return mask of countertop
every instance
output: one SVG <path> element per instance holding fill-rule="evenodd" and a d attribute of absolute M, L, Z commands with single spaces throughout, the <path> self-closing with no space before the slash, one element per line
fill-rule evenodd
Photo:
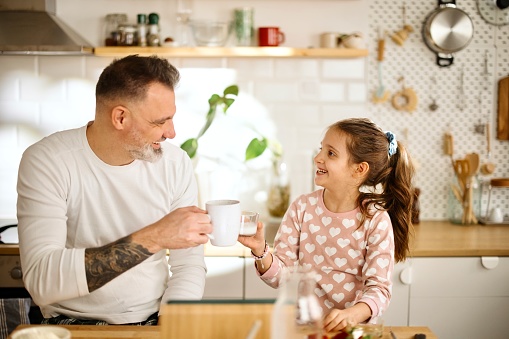
<path fill-rule="evenodd" d="M 161 339 L 164 337 L 161 334 L 161 326 L 127 326 L 123 325 L 107 326 L 85 325 L 58 325 L 61 327 L 68 328 L 71 332 L 71 338 L 76 339 L 98 338 L 103 339 L 126 338 Z M 427 339 L 435 339 L 437 338 L 429 328 L 425 327 L 392 327 L 390 328 L 385 328 L 384 331 L 383 339 L 391 339 L 390 330 L 391 328 L 398 339 L 413 339 L 416 333 L 421 333 L 425 334 Z M 8 338 L 8 339 L 12 338 L 12 334 L 24 328 L 36 327 L 46 325 L 19 325 Z M 204 337 L 186 336 L 189 339 L 195 339 L 202 338 Z M 260 336 L 255 337 L 258 338 L 268 338 L 265 336 Z M 194 322 L 191 326 L 195 324 Z"/>
<path fill-rule="evenodd" d="M 410 247 L 412 257 L 452 257 L 487 256 L 509 256 L 509 225 L 503 225 L 498 226 L 492 225 L 464 225 L 454 224 L 447 221 L 422 221 L 420 224 L 414 225 L 415 232 Z M 249 257 L 251 252 L 239 243 L 231 247 L 216 247 L 209 244 L 205 245 L 205 250 L 206 256 L 232 256 Z M 15 255 L 19 254 L 18 245 L 0 245 L 0 255 Z"/>

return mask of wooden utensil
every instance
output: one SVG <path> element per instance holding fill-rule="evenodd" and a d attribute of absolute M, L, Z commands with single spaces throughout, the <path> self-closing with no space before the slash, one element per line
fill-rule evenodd
<path fill-rule="evenodd" d="M 479 167 L 480 160 L 479 159 L 479 155 L 476 153 L 470 153 L 466 155 L 466 159 L 468 162 L 468 174 L 466 182 L 466 186 L 465 190 L 467 191 L 466 197 L 467 201 L 466 204 L 466 208 L 464 212 L 466 214 L 465 218 L 467 223 L 472 223 L 477 224 L 477 219 L 473 210 L 473 189 L 472 178 L 477 174 Z"/>
<path fill-rule="evenodd" d="M 498 86 L 498 115 L 497 138 L 500 140 L 509 140 L 509 76 L 499 80 Z"/>
<path fill-rule="evenodd" d="M 486 124 L 487 148 L 487 162 L 482 165 L 480 170 L 482 174 L 487 175 L 489 175 L 493 173 L 495 169 L 495 164 L 491 162 L 490 163 L 491 153 L 491 128 L 489 123 Z"/>

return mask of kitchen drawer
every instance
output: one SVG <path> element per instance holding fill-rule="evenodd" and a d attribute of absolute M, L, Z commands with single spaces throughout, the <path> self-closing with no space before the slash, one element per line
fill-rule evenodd
<path fill-rule="evenodd" d="M 203 299 L 243 299 L 244 271 L 244 258 L 240 257 L 205 257 L 205 261 L 207 266 L 207 273 L 204 296 Z"/>
<path fill-rule="evenodd" d="M 499 257 L 496 266 L 490 269 L 484 268 L 480 257 L 471 257 L 451 258 L 442 257 L 438 258 L 416 258 L 412 259 L 412 272 L 411 297 L 498 297 L 500 296 L 509 297 L 509 257 Z"/>

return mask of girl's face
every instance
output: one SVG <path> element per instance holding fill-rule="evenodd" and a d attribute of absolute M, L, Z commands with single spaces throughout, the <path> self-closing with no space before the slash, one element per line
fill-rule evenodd
<path fill-rule="evenodd" d="M 350 163 L 350 157 L 346 147 L 347 136 L 343 133 L 329 129 L 326 133 L 321 145 L 320 152 L 315 156 L 314 161 L 317 168 L 314 180 L 315 184 L 331 190 L 343 189 L 356 187 L 357 180 L 354 176 L 356 165 Z"/>

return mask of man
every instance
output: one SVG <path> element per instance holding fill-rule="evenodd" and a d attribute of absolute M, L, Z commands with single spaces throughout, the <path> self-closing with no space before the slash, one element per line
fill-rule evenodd
<path fill-rule="evenodd" d="M 24 153 L 19 167 L 17 208 L 21 259 L 25 286 L 42 312 L 46 323 L 141 324 L 156 324 L 160 304 L 173 299 L 200 299 L 203 295 L 206 269 L 203 256 L 203 247 L 212 228 L 208 214 L 197 206 L 197 188 L 190 159 L 182 149 L 162 141 L 176 137 L 173 120 L 176 110 L 174 89 L 179 80 L 179 72 L 163 58 L 133 56 L 113 61 L 101 74 L 96 87 L 96 119 L 81 128 L 54 133 L 31 146 Z M 167 261 L 167 248 L 171 253 Z"/>

